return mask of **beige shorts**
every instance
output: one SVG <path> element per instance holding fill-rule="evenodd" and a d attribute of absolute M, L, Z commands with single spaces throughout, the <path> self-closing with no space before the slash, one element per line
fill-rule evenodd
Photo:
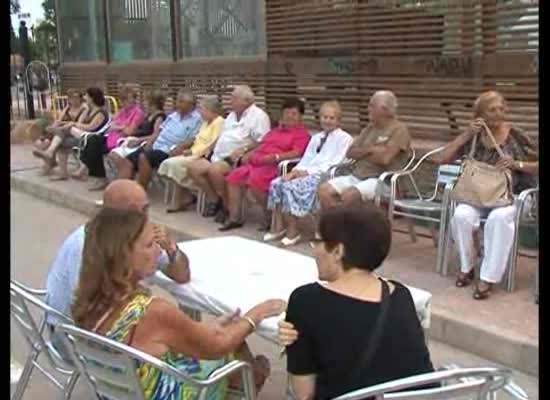
<path fill-rule="evenodd" d="M 362 180 L 352 175 L 343 176 L 337 177 L 328 181 L 328 182 L 340 195 L 347 189 L 353 187 L 357 189 L 361 195 L 363 201 L 370 201 L 374 199 L 376 194 L 376 190 L 378 183 L 378 178 L 367 178 L 366 180 Z M 390 190 L 386 183 L 382 188 L 382 193 L 385 197 L 389 195 Z"/>

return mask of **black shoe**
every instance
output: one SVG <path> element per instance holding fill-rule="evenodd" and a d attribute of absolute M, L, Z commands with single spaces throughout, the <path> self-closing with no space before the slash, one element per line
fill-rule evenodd
<path fill-rule="evenodd" d="M 244 224 L 243 222 L 233 221 L 229 219 L 228 219 L 226 223 L 222 226 L 217 229 L 220 231 L 228 231 L 234 229 L 241 228 Z"/>
<path fill-rule="evenodd" d="M 224 224 L 226 221 L 228 217 L 228 212 L 222 208 L 218 210 L 214 220 L 217 223 Z"/>
<path fill-rule="evenodd" d="M 215 217 L 221 208 L 221 202 L 217 201 L 218 202 L 211 202 L 206 205 L 206 209 L 204 215 L 206 217 Z"/>
<path fill-rule="evenodd" d="M 258 229 L 259 232 L 266 232 L 270 231 L 271 227 L 272 215 L 271 211 L 265 211 L 263 219 Z"/>

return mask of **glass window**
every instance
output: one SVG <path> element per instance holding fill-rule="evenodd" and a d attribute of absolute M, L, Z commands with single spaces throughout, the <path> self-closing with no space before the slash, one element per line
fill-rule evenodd
<path fill-rule="evenodd" d="M 111 61 L 121 63 L 136 60 L 159 59 L 170 59 L 172 54 L 169 0 L 110 0 Z"/>
<path fill-rule="evenodd" d="M 265 54 L 265 1 L 251 0 L 180 0 L 182 51 L 183 57 L 234 56 L 253 56 Z"/>
<path fill-rule="evenodd" d="M 73 0 L 59 0 L 58 2 L 61 31 L 61 48 L 64 62 L 94 61 L 105 60 L 105 35 L 103 2 L 100 0 L 77 1 Z"/>

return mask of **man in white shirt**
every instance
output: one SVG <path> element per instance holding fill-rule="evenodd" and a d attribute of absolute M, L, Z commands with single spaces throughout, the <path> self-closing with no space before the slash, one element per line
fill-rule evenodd
<path fill-rule="evenodd" d="M 239 165 L 241 160 L 248 153 L 257 147 L 263 137 L 270 130 L 270 121 L 268 115 L 261 109 L 254 104 L 254 94 L 250 87 L 245 85 L 239 85 L 234 88 L 231 97 L 232 112 L 226 118 L 221 132 L 209 161 L 204 158 L 192 162 L 188 167 L 189 175 L 196 185 L 204 191 L 209 202 L 206 212 L 206 216 L 216 216 L 216 222 L 223 223 L 227 217 L 227 206 L 225 177 L 231 170 Z"/>
<path fill-rule="evenodd" d="M 82 255 L 85 239 L 86 227 L 83 225 L 76 229 L 63 243 L 50 267 L 47 277 L 46 293 L 46 302 L 49 306 L 70 317 L 73 299 L 78 283 L 82 260 Z M 119 179 L 108 185 L 103 195 L 103 207 L 125 210 L 132 210 L 147 213 L 149 206 L 149 202 L 145 190 L 135 181 L 124 179 Z M 156 233 L 156 239 L 163 250 L 157 262 L 157 267 L 165 272 L 168 277 L 181 284 L 188 282 L 190 277 L 189 261 L 187 257 L 166 234 L 161 228 Z M 49 325 L 52 343 L 64 358 L 70 359 L 61 339 L 55 332 L 55 325 L 59 323 L 59 318 L 54 315 L 47 315 L 47 321 Z"/>

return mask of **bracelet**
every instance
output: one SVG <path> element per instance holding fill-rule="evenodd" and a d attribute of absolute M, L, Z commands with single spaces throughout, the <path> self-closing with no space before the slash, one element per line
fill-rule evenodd
<path fill-rule="evenodd" d="M 256 329 L 256 325 L 254 321 L 250 317 L 246 316 L 242 316 L 242 318 L 248 322 L 252 328 L 252 331 L 255 331 Z"/>

